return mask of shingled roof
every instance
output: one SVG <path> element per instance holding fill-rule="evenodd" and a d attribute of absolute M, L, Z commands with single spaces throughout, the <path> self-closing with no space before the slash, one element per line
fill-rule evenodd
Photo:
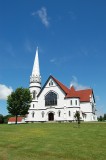
<path fill-rule="evenodd" d="M 90 96 L 92 96 L 93 92 L 93 90 L 91 89 L 77 90 L 75 90 L 74 86 L 70 86 L 72 87 L 70 89 L 68 88 L 55 78 L 52 76 L 51 76 L 53 79 L 58 85 L 66 94 L 65 98 L 79 98 L 80 100 L 80 102 L 89 102 L 90 100 Z"/>
<path fill-rule="evenodd" d="M 65 98 L 79 98 L 80 100 L 80 102 L 89 102 L 90 100 L 90 96 L 93 96 L 91 95 L 95 96 L 93 95 L 93 90 L 91 89 L 77 90 L 75 90 L 74 86 L 70 86 L 72 87 L 70 88 L 67 87 L 54 77 L 53 77 L 51 74 L 43 87 L 38 95 L 39 96 L 48 82 L 50 79 L 51 77 L 54 81 L 60 88 L 65 94 Z"/>
<path fill-rule="evenodd" d="M 75 90 L 73 86 L 72 86 L 69 93 L 67 94 L 65 98 L 76 98 L 76 97 L 80 99 L 81 102 L 89 102 L 90 100 L 91 95 L 92 97 L 93 91 L 92 89 L 77 90 Z"/>
<path fill-rule="evenodd" d="M 52 76 L 51 75 L 52 78 L 58 85 L 67 95 L 70 91 L 68 88 L 55 78 Z"/>
<path fill-rule="evenodd" d="M 16 117 L 10 117 L 8 120 L 8 122 L 16 122 Z M 22 122 L 22 119 L 25 117 L 17 117 L 17 122 Z"/>

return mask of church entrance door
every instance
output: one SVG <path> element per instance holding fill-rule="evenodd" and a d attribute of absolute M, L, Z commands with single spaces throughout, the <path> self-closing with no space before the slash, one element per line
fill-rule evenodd
<path fill-rule="evenodd" d="M 53 113 L 49 113 L 48 116 L 48 120 L 50 121 L 54 121 L 54 114 Z"/>

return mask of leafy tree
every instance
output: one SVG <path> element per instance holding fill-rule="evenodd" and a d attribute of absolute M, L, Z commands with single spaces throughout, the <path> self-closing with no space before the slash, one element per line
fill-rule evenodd
<path fill-rule="evenodd" d="M 21 88 L 18 88 L 8 96 L 7 103 L 7 108 L 9 113 L 15 116 L 16 116 L 16 125 L 17 123 L 17 117 L 20 115 L 24 115 L 28 113 L 28 110 L 30 106 L 31 99 L 31 95 L 29 89 L 20 87 Z"/>
<path fill-rule="evenodd" d="M 3 115 L 1 113 L 0 115 L 0 123 L 1 125 L 4 121 Z"/>
<path fill-rule="evenodd" d="M 80 112 L 78 111 L 77 110 L 74 116 L 76 119 L 78 123 L 79 126 L 81 118 L 80 116 Z"/>

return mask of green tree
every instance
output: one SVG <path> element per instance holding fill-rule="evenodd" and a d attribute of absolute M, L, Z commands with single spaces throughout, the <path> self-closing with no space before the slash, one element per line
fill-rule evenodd
<path fill-rule="evenodd" d="M 4 123 L 8 123 L 8 119 L 13 116 L 11 115 L 5 115 L 4 118 Z"/>
<path fill-rule="evenodd" d="M 79 126 L 81 118 L 80 116 L 80 112 L 78 111 L 77 110 L 74 116 L 76 119 L 78 123 Z"/>
<path fill-rule="evenodd" d="M 103 121 L 104 119 L 100 114 L 100 117 L 98 117 L 98 121 Z"/>
<path fill-rule="evenodd" d="M 0 115 L 0 123 L 1 125 L 4 121 L 3 115 L 1 113 Z"/>
<path fill-rule="evenodd" d="M 29 89 L 20 87 L 21 88 L 18 88 L 8 96 L 7 101 L 7 109 L 9 113 L 15 116 L 16 116 L 16 125 L 17 123 L 17 118 L 19 115 L 23 115 L 28 114 L 28 110 L 30 106 L 31 100 L 31 95 Z"/>

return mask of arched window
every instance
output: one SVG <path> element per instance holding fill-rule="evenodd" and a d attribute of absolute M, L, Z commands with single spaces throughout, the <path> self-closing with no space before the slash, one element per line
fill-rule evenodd
<path fill-rule="evenodd" d="M 53 82 L 52 79 L 49 83 L 49 86 L 53 86 Z"/>
<path fill-rule="evenodd" d="M 32 94 L 32 98 L 35 99 L 36 97 L 36 91 L 34 90 Z"/>
<path fill-rule="evenodd" d="M 51 91 L 51 92 L 48 93 L 45 97 L 45 106 L 52 106 L 57 105 L 57 94 L 55 94 L 55 93 Z"/>
<path fill-rule="evenodd" d="M 35 114 L 35 112 L 32 112 L 32 118 L 34 118 Z"/>

